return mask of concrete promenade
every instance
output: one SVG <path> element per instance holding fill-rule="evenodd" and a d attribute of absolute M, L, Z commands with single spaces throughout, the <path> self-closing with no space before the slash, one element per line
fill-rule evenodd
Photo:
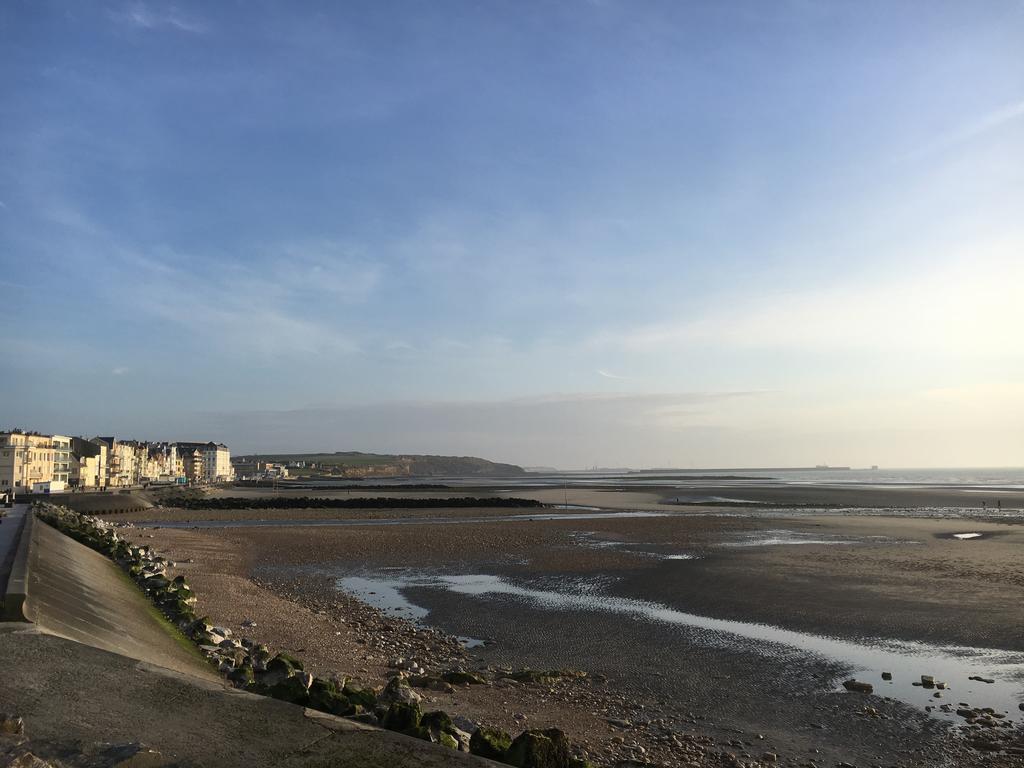
<path fill-rule="evenodd" d="M 362 768 L 373 766 L 396 768 L 497 765 L 491 762 L 419 740 L 235 689 L 224 683 L 200 655 L 168 629 L 133 583 L 111 561 L 35 520 L 29 559 L 28 616 L 34 623 L 0 622 L 0 657 L 5 660 L 0 696 L 0 710 L 23 717 L 31 751 L 43 759 L 90 744 L 140 742 L 162 754 L 162 764 L 182 766 Z"/>

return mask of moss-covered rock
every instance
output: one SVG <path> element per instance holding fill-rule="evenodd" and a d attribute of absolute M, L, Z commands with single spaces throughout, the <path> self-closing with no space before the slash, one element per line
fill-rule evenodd
<path fill-rule="evenodd" d="M 284 652 L 280 652 L 274 657 L 287 663 L 295 670 L 301 671 L 303 670 L 303 666 L 302 662 L 290 654 Z"/>
<path fill-rule="evenodd" d="M 343 716 L 355 713 L 355 708 L 348 698 L 338 690 L 336 685 L 332 681 L 315 678 L 310 686 L 308 693 L 308 706 L 321 711 L 336 715 Z"/>
<path fill-rule="evenodd" d="M 460 743 L 454 736 L 447 732 L 442 731 L 438 734 L 437 743 L 450 749 L 458 751 L 460 747 Z"/>
<path fill-rule="evenodd" d="M 412 735 L 419 735 L 421 715 L 418 705 L 397 702 L 390 705 L 385 713 L 381 723 L 384 728 Z"/>
<path fill-rule="evenodd" d="M 472 734 L 469 745 L 471 754 L 494 760 L 503 760 L 507 751 L 513 742 L 509 734 L 499 729 L 494 728 L 480 727 Z"/>
<path fill-rule="evenodd" d="M 269 685 L 273 685 L 282 682 L 295 674 L 297 670 L 289 661 L 287 655 L 282 654 L 278 654 L 266 662 L 264 675 L 263 676 Z"/>
<path fill-rule="evenodd" d="M 504 756 L 504 761 L 518 768 L 570 768 L 572 758 L 569 742 L 564 733 L 558 729 L 546 729 L 544 730 L 526 730 L 514 740 Z"/>
<path fill-rule="evenodd" d="M 309 694 L 305 684 L 300 676 L 296 675 L 287 678 L 269 687 L 269 694 L 275 698 L 292 703 L 304 705 L 308 703 L 309 698 Z"/>
<path fill-rule="evenodd" d="M 451 717 L 444 711 L 437 710 L 422 714 L 421 723 L 424 727 L 441 731 L 451 731 L 454 727 Z"/>
<path fill-rule="evenodd" d="M 377 704 L 376 695 L 372 690 L 355 686 L 348 682 L 342 687 L 342 694 L 346 696 L 352 703 L 363 707 L 366 711 L 373 711 Z"/>
<path fill-rule="evenodd" d="M 252 666 L 247 663 L 237 667 L 226 676 L 233 683 L 239 686 L 244 687 L 248 686 L 255 681 L 254 672 Z"/>

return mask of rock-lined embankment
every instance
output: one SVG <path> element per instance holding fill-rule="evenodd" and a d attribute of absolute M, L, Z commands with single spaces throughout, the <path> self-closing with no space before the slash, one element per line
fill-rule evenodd
<path fill-rule="evenodd" d="M 573 747 L 564 733 L 558 729 L 526 730 L 514 738 L 501 730 L 481 728 L 441 711 L 421 712 L 421 696 L 413 690 L 411 682 L 423 687 L 483 684 L 480 677 L 464 670 L 451 670 L 436 678 L 425 675 L 424 670 L 413 667 L 399 671 L 382 690 L 359 688 L 342 679 L 321 679 L 304 670 L 302 662 L 286 652 L 274 652 L 248 638 L 235 638 L 231 630 L 214 625 L 208 618 L 195 616 L 196 599 L 183 576 L 168 578 L 168 568 L 174 564 L 145 546 L 135 546 L 119 536 L 114 525 L 49 503 L 36 506 L 38 516 L 73 539 L 111 558 L 130 575 L 168 619 L 191 640 L 229 681 L 247 691 L 381 727 L 459 751 L 467 752 L 524 768 L 586 768 L 589 764 Z"/>

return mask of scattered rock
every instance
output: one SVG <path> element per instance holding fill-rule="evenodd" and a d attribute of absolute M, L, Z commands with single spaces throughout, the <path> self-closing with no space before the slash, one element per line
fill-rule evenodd
<path fill-rule="evenodd" d="M 441 678 L 443 681 L 453 685 L 480 685 L 487 684 L 485 680 L 479 676 L 469 672 L 455 670 L 442 673 Z"/>

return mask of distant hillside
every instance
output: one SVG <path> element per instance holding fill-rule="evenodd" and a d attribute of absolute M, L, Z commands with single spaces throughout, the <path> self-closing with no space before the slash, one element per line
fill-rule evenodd
<path fill-rule="evenodd" d="M 372 454 L 352 451 L 348 452 L 298 454 L 266 454 L 239 456 L 235 461 L 237 471 L 241 473 L 245 471 L 244 465 L 250 465 L 257 460 L 262 463 L 270 462 L 291 464 L 304 463 L 305 467 L 293 467 L 289 469 L 289 475 L 298 477 L 325 476 L 353 478 L 377 477 L 434 477 L 449 476 L 512 477 L 526 474 L 524 469 L 515 465 L 492 462 L 481 458 L 427 455 L 396 455 Z"/>

